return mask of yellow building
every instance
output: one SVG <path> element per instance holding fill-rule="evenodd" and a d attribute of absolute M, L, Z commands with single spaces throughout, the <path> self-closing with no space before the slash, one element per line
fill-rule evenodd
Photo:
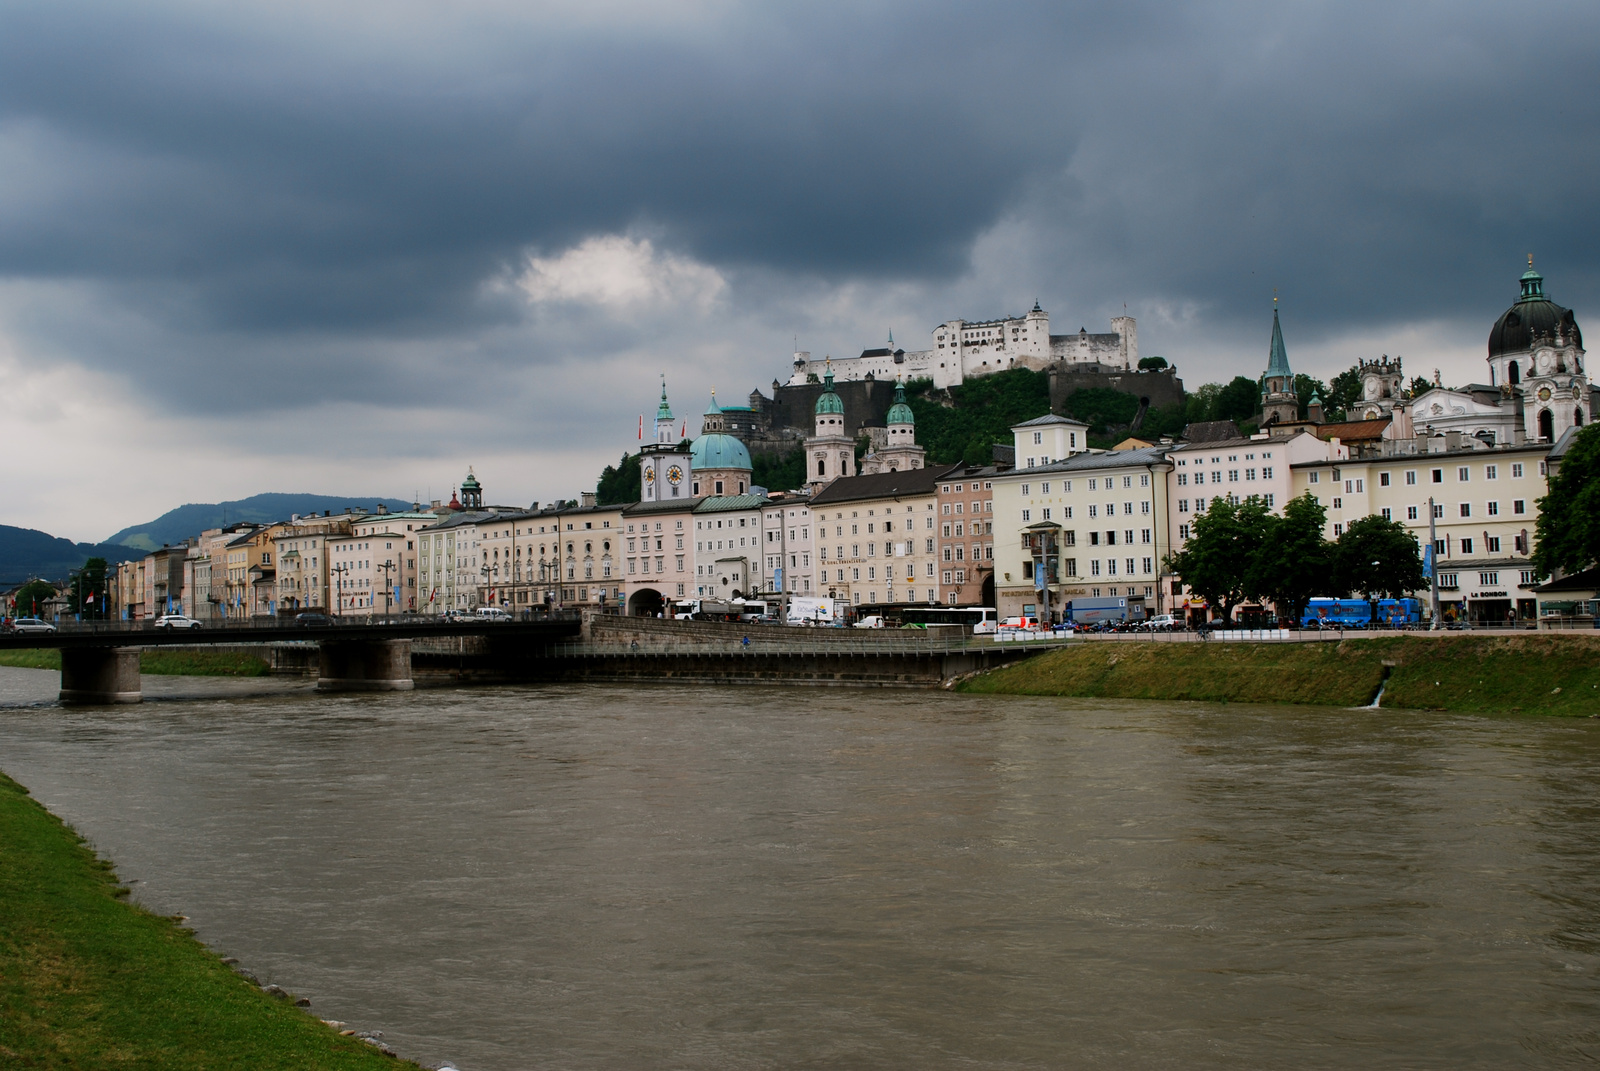
<path fill-rule="evenodd" d="M 1503 624 L 1513 610 L 1519 619 L 1536 615 L 1535 576 L 1530 563 L 1538 499 L 1545 494 L 1549 443 L 1490 447 L 1464 445 L 1475 440 L 1454 434 L 1398 441 L 1390 449 L 1417 451 L 1363 459 L 1293 464 L 1293 494 L 1312 493 L 1328 512 L 1326 538 L 1336 539 L 1352 521 L 1374 514 L 1400 522 L 1425 546 L 1429 540 L 1430 504 L 1443 615 Z"/>
<path fill-rule="evenodd" d="M 941 478 L 962 466 L 940 465 L 932 467 L 837 478 L 810 498 L 819 574 L 818 590 L 858 605 L 937 602 L 939 593 L 937 555 L 938 489 Z"/>
<path fill-rule="evenodd" d="M 1063 606 L 1075 598 L 1126 598 L 1139 600 L 1149 615 L 1170 611 L 1161 584 L 1162 559 L 1171 551 L 1167 475 L 1172 466 L 1162 446 L 1119 451 L 1073 454 L 1062 460 L 995 474 L 993 484 L 996 608 L 1000 617 L 1037 616 L 1059 622 Z M 1052 538 L 1058 551 L 1055 571 L 1040 576 L 1032 548 L 1024 548 L 1024 536 Z M 1032 437 L 1031 429 L 1015 433 Z"/>

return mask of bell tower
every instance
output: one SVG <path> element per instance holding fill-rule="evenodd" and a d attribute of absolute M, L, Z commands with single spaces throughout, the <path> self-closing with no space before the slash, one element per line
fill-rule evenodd
<path fill-rule="evenodd" d="M 1295 391 L 1294 378 L 1288 362 L 1275 296 L 1274 301 L 1274 316 L 1268 366 L 1261 380 L 1262 420 L 1263 427 L 1278 423 L 1293 422 L 1298 419 L 1298 397 Z"/>
<path fill-rule="evenodd" d="M 855 475 L 854 441 L 845 432 L 843 401 L 834 389 L 834 380 L 830 362 L 824 377 L 824 388 L 814 406 L 815 434 L 806 440 L 807 482 L 814 493 L 841 476 Z"/>
<path fill-rule="evenodd" d="M 675 419 L 669 404 L 663 375 L 656 421 L 656 441 L 641 447 L 641 502 L 646 503 L 690 498 L 689 487 L 691 464 L 690 450 L 675 430 Z"/>

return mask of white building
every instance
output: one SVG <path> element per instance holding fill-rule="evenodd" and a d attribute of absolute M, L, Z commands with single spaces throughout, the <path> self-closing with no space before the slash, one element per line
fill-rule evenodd
<path fill-rule="evenodd" d="M 699 597 L 725 599 L 750 596 L 762 587 L 763 510 L 767 503 L 765 496 L 752 494 L 707 497 L 694 505 L 694 591 Z"/>
<path fill-rule="evenodd" d="M 762 563 L 762 581 L 760 590 L 766 593 L 805 596 L 814 594 L 813 539 L 809 498 L 802 496 L 772 496 L 762 509 L 762 539 L 760 555 Z"/>
<path fill-rule="evenodd" d="M 958 385 L 968 378 L 1019 367 L 1039 369 L 1062 365 L 1085 369 L 1131 371 L 1139 362 L 1135 319 L 1129 316 L 1113 317 L 1109 334 L 1091 334 L 1083 327 L 1076 334 L 1051 335 L 1048 316 L 1037 303 L 1027 315 L 983 321 L 950 320 L 938 325 L 930 333 L 928 349 L 908 352 L 895 346 L 892 333 L 886 347 L 865 350 L 857 357 L 830 361 L 837 378 L 847 381 L 875 378 L 931 378 L 937 387 Z M 825 363 L 812 360 L 809 352 L 796 352 L 789 384 L 803 384 L 826 372 Z"/>

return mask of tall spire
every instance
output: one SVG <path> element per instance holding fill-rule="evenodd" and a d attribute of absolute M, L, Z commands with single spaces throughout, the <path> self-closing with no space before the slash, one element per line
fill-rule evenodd
<path fill-rule="evenodd" d="M 1274 317 L 1269 356 L 1269 364 L 1265 373 L 1266 377 L 1290 377 L 1292 373 L 1287 358 L 1275 296 Z"/>

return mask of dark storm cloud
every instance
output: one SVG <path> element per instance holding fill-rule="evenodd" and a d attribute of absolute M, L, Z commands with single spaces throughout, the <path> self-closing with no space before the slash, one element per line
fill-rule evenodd
<path fill-rule="evenodd" d="M 316 8 L 40 5 L 9 11 L 0 44 L 0 147 L 9 179 L 0 199 L 0 276 L 88 282 L 190 340 L 232 336 L 234 353 L 292 352 L 304 368 L 333 361 L 353 384 L 373 382 L 386 340 L 493 338 L 461 350 L 463 363 L 555 358 L 620 331 L 566 322 L 519 345 L 492 336 L 529 314 L 513 300 L 485 296 L 484 281 L 513 272 L 528 249 L 553 255 L 591 235 L 641 230 L 738 278 L 859 279 L 949 288 L 967 269 L 974 240 L 1001 221 L 1018 221 L 1030 236 L 1019 270 L 1086 309 L 1126 299 L 1191 303 L 1223 327 L 1279 285 L 1313 328 L 1473 314 L 1503 303 L 1522 253 L 1538 252 L 1564 304 L 1600 296 L 1593 183 L 1600 131 L 1596 9 L 1548 5 L 1537 30 L 1508 6 L 918 4 L 692 8 L 670 23 L 648 7 L 524 15 L 512 9 Z M 162 345 L 118 358 L 159 367 Z M 386 391 L 426 390 L 396 373 Z"/>

